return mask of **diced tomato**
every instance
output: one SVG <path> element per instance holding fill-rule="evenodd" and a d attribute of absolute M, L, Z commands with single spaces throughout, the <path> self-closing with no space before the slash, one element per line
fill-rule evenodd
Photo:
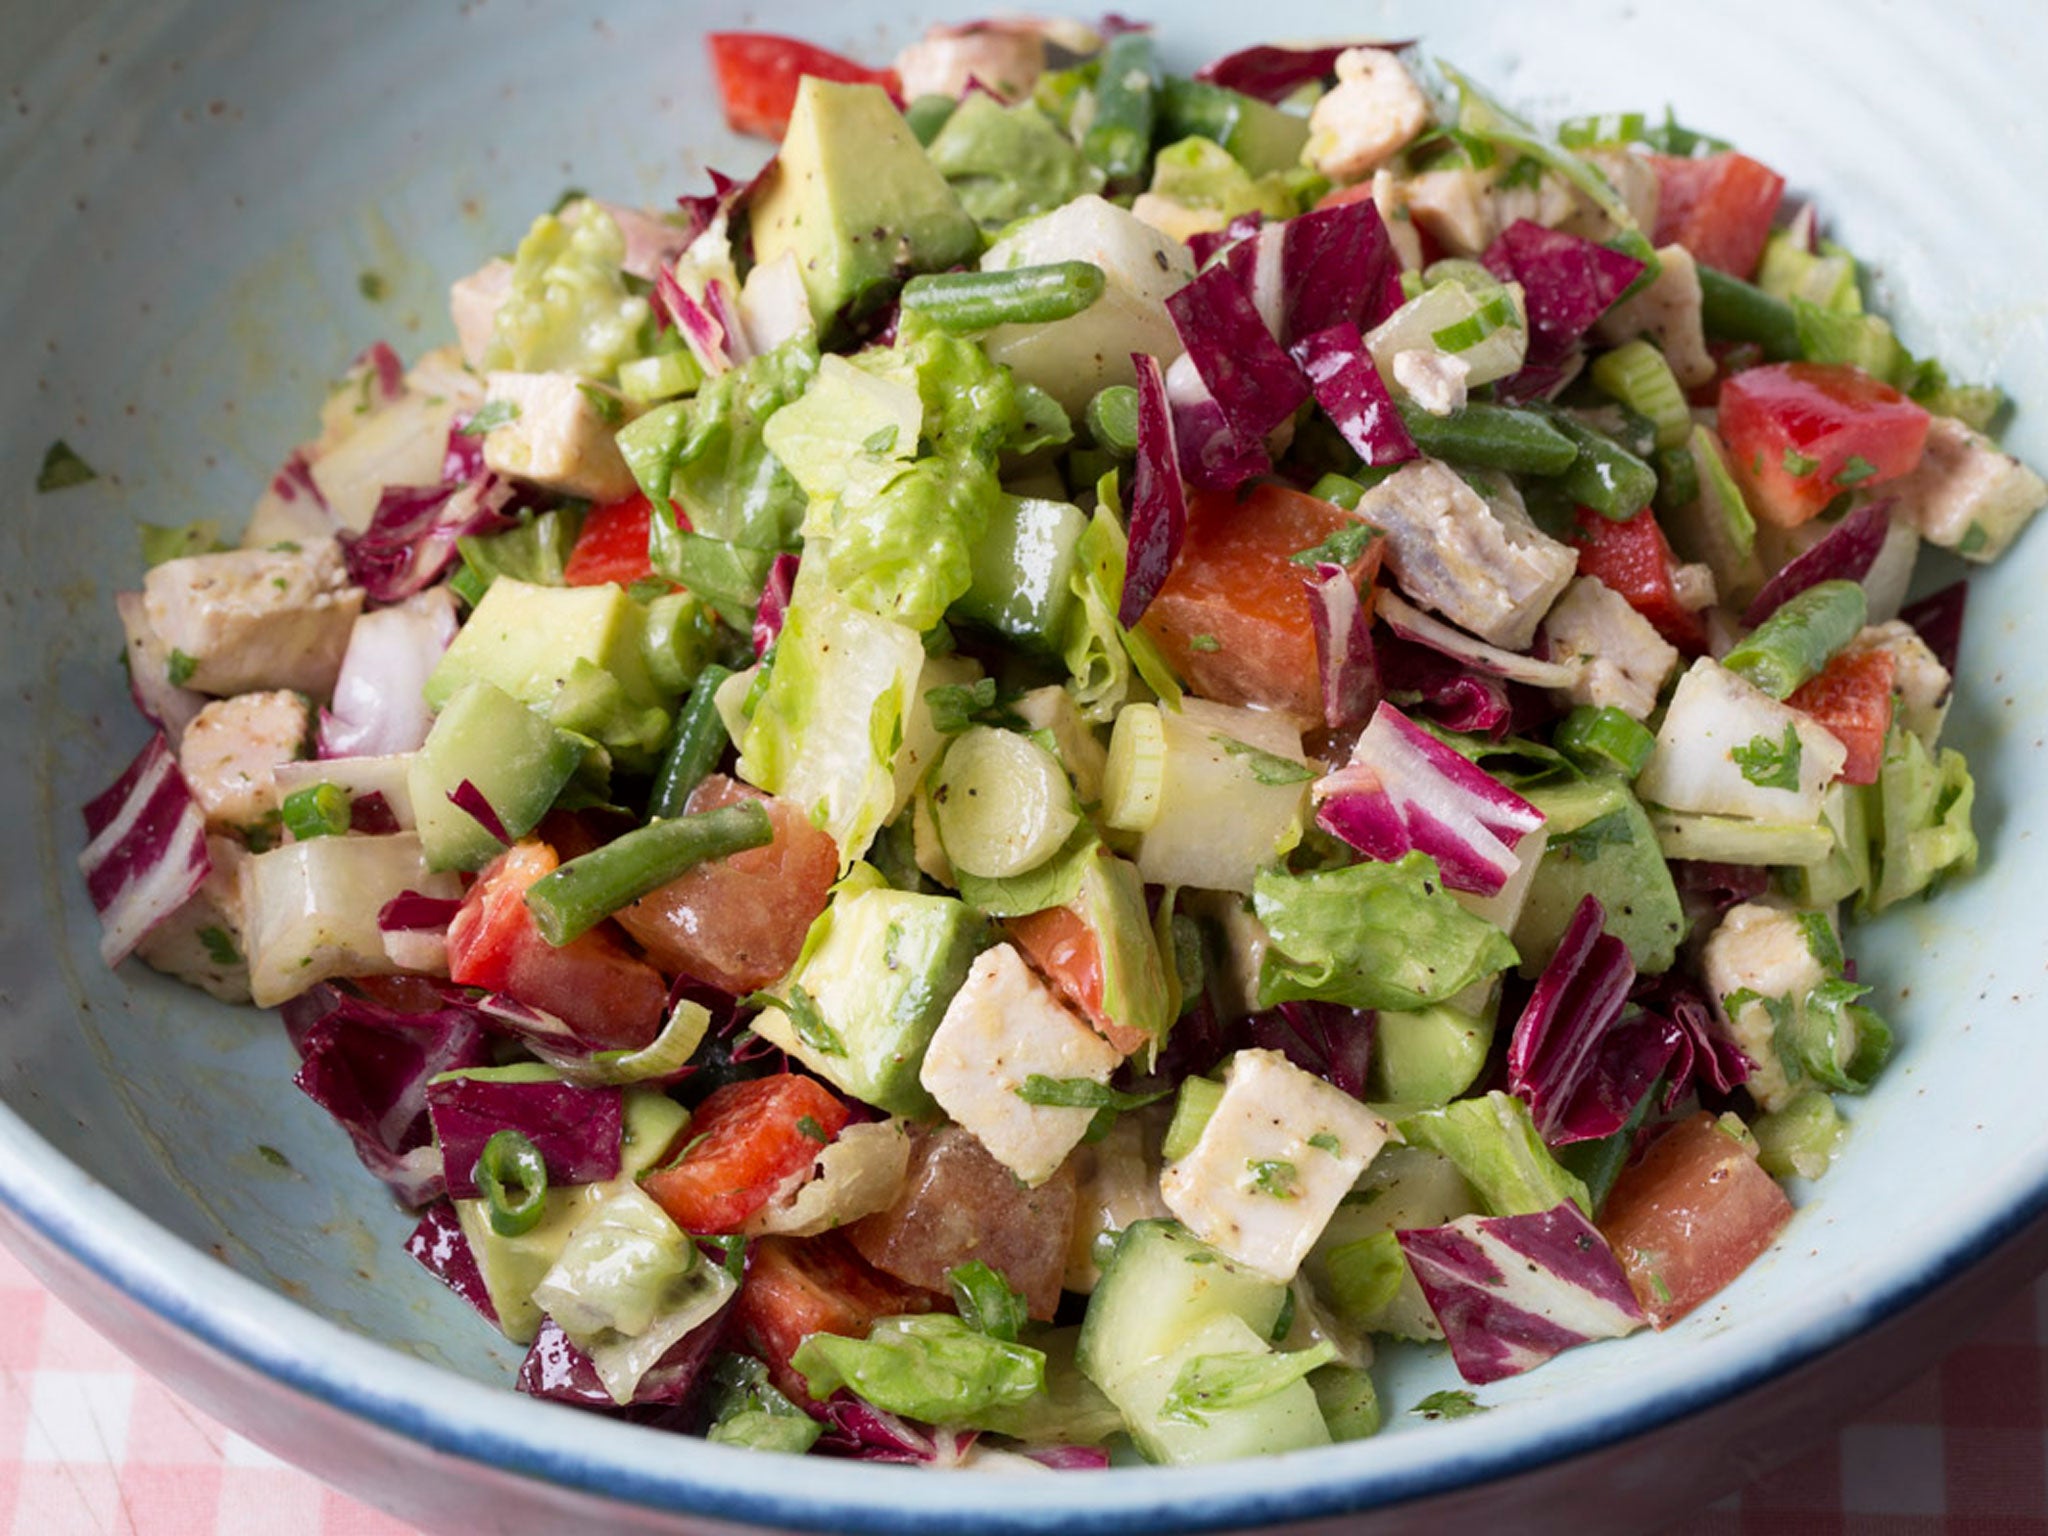
<path fill-rule="evenodd" d="M 1672 577 L 1678 564 L 1652 512 L 1646 509 L 1623 521 L 1610 520 L 1583 506 L 1577 510 L 1574 542 L 1580 547 L 1579 574 L 1595 577 L 1623 598 L 1652 625 L 1665 640 L 1686 654 L 1699 655 L 1706 650 L 1706 634 L 1697 612 L 1680 604 Z"/>
<path fill-rule="evenodd" d="M 1195 693 L 1222 703 L 1281 708 L 1304 718 L 1321 719 L 1322 705 L 1310 599 L 1304 582 L 1312 571 L 1291 558 L 1361 520 L 1333 504 L 1274 482 L 1262 482 L 1243 491 L 1199 491 L 1190 501 L 1185 538 L 1170 573 L 1141 622 Z M 1370 602 L 1370 583 L 1381 558 L 1380 541 L 1374 539 L 1351 569 Z"/>
<path fill-rule="evenodd" d="M 726 120 L 735 131 L 775 140 L 782 139 L 792 114 L 801 78 L 806 75 L 839 82 L 881 84 L 893 97 L 900 93 L 894 70 L 876 70 L 797 39 L 766 33 L 717 32 L 708 35 L 707 42 L 717 77 Z"/>
<path fill-rule="evenodd" d="M 1757 515 L 1781 527 L 1797 526 L 1816 515 L 1843 490 L 1873 487 L 1911 472 L 1922 458 L 1930 419 L 1928 412 L 1896 390 L 1849 365 L 1792 362 L 1747 369 L 1724 380 L 1719 396 L 1719 430 L 1728 447 L 1731 465 Z"/>
<path fill-rule="evenodd" d="M 624 587 L 654 575 L 649 559 L 650 503 L 646 496 L 637 494 L 624 500 L 596 506 L 590 509 L 563 573 L 567 586 L 589 586 L 612 582 Z"/>
<path fill-rule="evenodd" d="M 823 909 L 838 874 L 838 850 L 831 836 L 815 827 L 796 803 L 766 796 L 723 775 L 712 775 L 693 792 L 685 808 L 693 814 L 751 798 L 765 803 L 774 833 L 771 843 L 699 866 L 618 913 L 616 918 L 662 969 L 687 975 L 736 996 L 766 987 L 793 966 L 808 930 Z"/>
<path fill-rule="evenodd" d="M 1844 743 L 1849 755 L 1837 778 L 1849 784 L 1864 785 L 1876 783 L 1883 758 L 1884 742 L 1892 720 L 1896 657 L 1886 649 L 1837 653 L 1822 672 L 1798 688 L 1787 700 L 1788 705 L 1809 715 Z"/>
<path fill-rule="evenodd" d="M 1674 242 L 1684 245 L 1699 262 L 1746 280 L 1755 272 L 1782 198 L 1785 180 L 1765 165 L 1739 153 L 1730 152 L 1697 159 L 1655 155 L 1649 156 L 1659 179 L 1659 204 L 1654 239 L 1659 246 Z"/>
<path fill-rule="evenodd" d="M 1793 1212 L 1787 1196 L 1742 1145 L 1720 1128 L 1712 1114 L 1702 1112 L 1664 1132 L 1616 1181 L 1599 1224 L 1628 1276 L 1633 1291 L 1655 1327 L 1667 1327 L 1727 1285 L 1770 1245 Z"/>
<path fill-rule="evenodd" d="M 641 1187 L 686 1231 L 701 1234 L 732 1234 L 771 1201 L 786 1183 L 805 1171 L 851 1118 L 847 1106 L 822 1083 L 802 1075 L 785 1073 L 729 1084 L 711 1093 L 691 1118 L 685 1152 L 675 1164 L 645 1176 Z"/>
<path fill-rule="evenodd" d="M 884 1317 L 933 1311 L 940 1298 L 891 1278 L 869 1265 L 839 1233 L 806 1239 L 773 1236 L 756 1239 L 748 1245 L 746 1276 L 735 1305 L 735 1325 L 746 1346 L 766 1363 L 775 1386 L 799 1405 L 811 1401 L 802 1376 L 789 1363 L 802 1340 L 817 1332 L 863 1339 L 874 1322 Z"/>
<path fill-rule="evenodd" d="M 1071 1007 L 1082 1014 L 1108 1042 L 1127 1057 L 1149 1042 L 1146 1034 L 1109 1016 L 1104 1009 L 1104 981 L 1099 937 L 1078 911 L 1065 906 L 1006 920 L 1004 927 L 1008 937 Z"/>
<path fill-rule="evenodd" d="M 523 899 L 528 888 L 559 865 L 554 849 L 531 839 L 513 846 L 486 868 L 466 896 L 449 928 L 447 942 L 451 980 L 502 993 L 562 1018 L 588 1042 L 605 1048 L 635 1049 L 652 1041 L 662 1024 L 668 987 L 660 972 L 631 954 L 605 926 L 593 929 L 563 947 L 550 946 L 536 927 Z"/>

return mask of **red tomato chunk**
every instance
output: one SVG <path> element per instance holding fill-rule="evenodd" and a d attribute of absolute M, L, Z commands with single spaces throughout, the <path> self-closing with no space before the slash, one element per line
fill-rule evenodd
<path fill-rule="evenodd" d="M 735 1305 L 735 1326 L 746 1347 L 766 1363 L 773 1384 L 799 1405 L 812 1401 L 803 1378 L 789 1363 L 803 1339 L 817 1332 L 862 1339 L 880 1318 L 931 1311 L 940 1303 L 936 1295 L 905 1285 L 873 1268 L 836 1232 L 815 1238 L 764 1237 L 748 1244 L 746 1277 Z"/>
<path fill-rule="evenodd" d="M 1718 428 L 1727 445 L 1732 468 L 1757 515 L 1781 527 L 1794 527 L 1814 517 L 1844 490 L 1871 488 L 1912 472 L 1922 457 L 1930 420 L 1928 412 L 1896 390 L 1851 366 L 1794 362 L 1757 367 L 1732 375 L 1721 386 Z"/>
<path fill-rule="evenodd" d="M 1582 506 L 1576 513 L 1576 530 L 1571 538 L 1580 547 L 1579 574 L 1594 577 L 1627 601 L 1666 641 L 1684 653 L 1696 655 L 1706 650 L 1706 633 L 1697 613 L 1680 604 L 1673 580 L 1677 562 L 1654 515 L 1647 509 L 1628 519 L 1616 522 Z"/>
<path fill-rule="evenodd" d="M 588 513 L 564 571 L 564 584 L 574 587 L 614 583 L 625 587 L 654 575 L 649 559 L 650 503 L 644 495 L 636 495 L 621 501 L 595 506 Z"/>
<path fill-rule="evenodd" d="M 898 87 L 893 70 L 872 70 L 855 61 L 793 38 L 773 34 L 724 32 L 709 34 L 707 40 L 727 122 L 735 131 L 779 141 L 787 129 L 802 76 L 808 75 L 831 81 L 880 84 L 894 96 Z"/>
<path fill-rule="evenodd" d="M 817 1079 L 786 1073 L 726 1085 L 710 1094 L 689 1122 L 683 1154 L 674 1164 L 646 1176 L 642 1188 L 686 1231 L 701 1234 L 734 1233 L 810 1167 L 819 1153 L 851 1118 L 847 1106 Z"/>
<path fill-rule="evenodd" d="M 1790 706 L 1804 712 L 1836 736 L 1848 750 L 1848 757 L 1837 777 L 1848 784 L 1864 785 L 1876 783 L 1883 758 L 1884 742 L 1892 720 L 1896 659 L 1888 650 L 1838 653 L 1822 672 L 1797 689 L 1786 701 Z"/>
<path fill-rule="evenodd" d="M 1659 179 L 1659 203 L 1654 240 L 1659 247 L 1673 242 L 1684 245 L 1699 262 L 1746 280 L 1755 272 L 1783 195 L 1784 179 L 1768 167 L 1742 154 L 1730 152 L 1702 158 L 1649 156 Z"/>
<path fill-rule="evenodd" d="M 1679 1320 L 1738 1276 L 1770 1245 L 1793 1212 L 1782 1189 L 1738 1141 L 1721 1129 L 1713 1115 L 1703 1112 L 1670 1128 L 1617 1180 L 1599 1224 L 1623 1267 L 1638 1300 L 1654 1326 L 1661 1329 Z"/>

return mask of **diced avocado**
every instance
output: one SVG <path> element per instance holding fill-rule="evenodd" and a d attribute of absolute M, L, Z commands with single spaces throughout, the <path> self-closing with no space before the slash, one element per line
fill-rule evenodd
<path fill-rule="evenodd" d="M 1102 976 L 1101 1008 L 1104 1021 L 1116 1029 L 1144 1036 L 1156 1045 L 1163 1042 L 1173 1018 L 1164 965 L 1147 912 L 1142 879 L 1136 865 L 1103 851 L 1086 865 L 1076 897 L 1070 904 L 1096 939 Z"/>
<path fill-rule="evenodd" d="M 641 707 L 665 702 L 650 677 L 642 647 L 645 611 L 615 584 L 575 587 L 539 586 L 502 575 L 494 580 L 425 684 L 424 695 L 430 706 L 439 709 L 466 683 L 485 679 L 527 705 L 549 705 L 578 660 L 586 660 L 615 678 L 629 701 Z"/>
<path fill-rule="evenodd" d="M 938 1106 L 918 1080 L 928 1042 L 990 934 L 982 917 L 959 900 L 860 885 L 858 871 L 814 924 L 797 965 L 778 991 L 789 1006 L 766 1009 L 752 1021 L 753 1030 L 856 1098 L 892 1114 L 922 1118 L 936 1116 Z"/>
<path fill-rule="evenodd" d="M 549 706 L 549 719 L 561 729 L 597 741 L 609 751 L 618 766 L 632 772 L 651 772 L 658 753 L 670 735 L 672 713 L 658 705 L 635 703 L 612 673 L 580 657 L 569 666 Z"/>
<path fill-rule="evenodd" d="M 1072 504 L 1004 494 L 992 515 L 988 529 L 972 554 L 972 586 L 953 606 L 951 615 L 1050 658 L 1059 656 L 1075 601 L 1072 581 L 1080 539 L 1088 521 Z"/>
<path fill-rule="evenodd" d="M 542 1220 L 528 1232 L 514 1237 L 501 1236 L 490 1226 L 487 1203 L 481 1199 L 456 1200 L 457 1215 L 505 1334 L 517 1343 L 532 1342 L 542 1315 L 531 1299 L 534 1288 L 553 1266 L 581 1219 L 623 1190 L 634 1187 L 637 1175 L 662 1160 L 688 1122 L 688 1112 L 664 1093 L 629 1089 L 624 1096 L 620 1177 L 604 1183 L 549 1190 Z"/>
<path fill-rule="evenodd" d="M 1059 127 L 1029 103 L 1008 108 L 994 97 L 974 92 L 954 110 L 928 148 L 929 158 L 954 189 L 968 213 L 987 228 L 999 228 L 1021 218 L 1063 205 L 1075 197 L 1102 190 L 1103 174 L 1087 161 Z"/>
<path fill-rule="evenodd" d="M 1624 941 L 1639 973 L 1658 974 L 1670 968 L 1685 926 L 1676 890 L 1647 814 L 1624 782 L 1610 777 L 1526 788 L 1525 796 L 1545 814 L 1550 835 L 1546 850 L 1512 937 L 1523 958 L 1523 974 L 1533 976 L 1547 962 L 1584 896 L 1591 893 L 1603 904 L 1606 930 Z"/>
<path fill-rule="evenodd" d="M 979 230 L 882 89 L 876 85 L 840 83 L 807 76 L 802 80 L 778 161 L 752 207 L 752 231 L 757 263 L 770 266 L 786 252 L 794 252 L 813 314 L 824 319 L 844 311 L 856 315 L 880 303 L 890 282 L 917 271 L 939 271 L 973 260 L 982 246 Z"/>
<path fill-rule="evenodd" d="M 408 788 L 426 861 L 431 869 L 478 869 L 504 848 L 497 836 L 449 799 L 468 780 L 513 838 L 522 836 L 536 827 L 584 758 L 585 746 L 493 683 L 471 681 L 447 703 L 408 770 Z"/>
<path fill-rule="evenodd" d="M 1281 189 L 1257 182 L 1229 152 L 1206 137 L 1191 136 L 1162 148 L 1155 157 L 1150 193 L 1188 208 L 1211 209 L 1228 219 L 1256 210 L 1270 218 L 1284 218 L 1295 211 Z"/>
<path fill-rule="evenodd" d="M 1420 1147 L 1395 1145 L 1382 1149 L 1325 1228 L 1303 1268 L 1317 1295 L 1326 1299 L 1343 1323 L 1362 1330 L 1417 1339 L 1441 1338 L 1443 1332 L 1391 1235 L 1398 1229 L 1434 1227 L 1479 1210 L 1477 1198 L 1456 1164 L 1440 1153 Z"/>
<path fill-rule="evenodd" d="M 1161 138 L 1174 141 L 1198 133 L 1225 147 L 1253 178 L 1299 168 L 1310 131 L 1307 117 L 1285 112 L 1263 101 L 1209 83 L 1169 77 L 1163 83 L 1160 107 Z"/>
<path fill-rule="evenodd" d="M 1375 1027 L 1369 1097 L 1376 1101 L 1416 1105 L 1441 1105 L 1469 1089 L 1484 1069 L 1494 1036 L 1498 1003 L 1498 991 L 1494 988 L 1485 1008 L 1475 1014 L 1448 1002 L 1412 1012 L 1380 1011 Z"/>

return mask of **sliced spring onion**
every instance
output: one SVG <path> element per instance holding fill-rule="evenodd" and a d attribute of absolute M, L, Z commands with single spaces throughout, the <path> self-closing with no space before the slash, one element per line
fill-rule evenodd
<path fill-rule="evenodd" d="M 1101 816 L 1106 826 L 1123 831 L 1142 832 L 1149 830 L 1159 817 L 1164 780 L 1166 746 L 1164 728 L 1158 707 L 1150 704 L 1130 704 L 1116 718 L 1105 772 Z"/>
<path fill-rule="evenodd" d="M 342 835 L 349 831 L 351 823 L 351 797 L 339 784 L 322 782 L 299 789 L 286 796 L 280 808 L 283 824 L 295 839 L 304 841 L 319 837 Z"/>
<path fill-rule="evenodd" d="M 1655 736 L 1641 723 L 1616 707 L 1580 706 L 1572 710 L 1558 728 L 1554 741 L 1556 749 L 1582 766 L 1595 771 L 1616 771 L 1633 780 L 1648 760 L 1655 746 Z"/>
<path fill-rule="evenodd" d="M 1590 368 L 1594 384 L 1625 406 L 1650 420 L 1656 428 L 1656 448 L 1669 450 L 1683 446 L 1691 434 L 1692 420 L 1682 391 L 1661 351 L 1640 337 L 1600 356 Z"/>
<path fill-rule="evenodd" d="M 492 1230 L 502 1237 L 517 1237 L 537 1227 L 545 1212 L 548 1182 L 545 1160 L 533 1142 L 519 1132 L 510 1129 L 498 1131 L 486 1141 L 472 1175 L 483 1196 Z"/>

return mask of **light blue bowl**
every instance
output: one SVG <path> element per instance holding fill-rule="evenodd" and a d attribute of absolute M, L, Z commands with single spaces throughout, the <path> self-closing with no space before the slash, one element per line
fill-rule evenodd
<path fill-rule="evenodd" d="M 325 381 L 375 335 L 408 354 L 445 337 L 444 284 L 506 246 L 568 184 L 648 204 L 701 188 L 705 163 L 749 171 L 763 153 L 720 130 L 697 37 L 717 25 L 768 25 L 881 58 L 929 17 L 880 7 L 614 4 L 601 22 L 582 6 L 160 4 L 94 9 L 9 3 L 0 140 L 0 334 L 6 335 L 0 672 L 9 755 L 0 786 L 0 867 L 15 872 L 0 908 L 0 1191 L 14 1242 L 113 1338 L 231 1426 L 393 1511 L 446 1530 L 551 1530 L 576 1520 L 658 1532 L 709 1522 L 902 1532 L 1145 1530 L 1267 1525 L 1380 1508 L 1391 1525 L 1477 1518 L 1639 1527 L 1815 1432 L 1967 1323 L 1990 1274 L 1898 1321 L 2048 1205 L 2048 1039 L 2035 998 L 2048 954 L 2039 890 L 2048 699 L 2048 535 L 2037 533 L 1976 586 L 1953 734 L 1976 766 L 1987 867 L 1968 886 L 1862 933 L 1855 948 L 1903 1042 L 1841 1160 L 1769 1255 L 1711 1305 L 1668 1333 L 1583 1350 L 1484 1394 L 1494 1413 L 1427 1425 L 1404 1409 L 1452 1377 L 1441 1360 L 1396 1357 L 1380 1375 L 1390 1428 L 1368 1444 L 1214 1469 L 1006 1481 L 757 1456 L 578 1415 L 509 1392 L 516 1355 L 400 1252 L 407 1227 L 320 1111 L 291 1089 L 288 1045 L 271 1016 L 218 1006 L 136 967 L 105 973 L 75 865 L 81 802 L 115 776 L 144 737 L 123 689 L 110 595 L 138 578 L 132 522 L 240 517 L 286 448 L 306 433 Z M 1662 107 L 1733 138 L 1819 197 L 1834 233 L 1871 260 L 1906 340 L 2023 402 L 2013 446 L 2048 463 L 2048 223 L 2038 189 L 2048 182 L 2048 49 L 2024 5 L 1584 4 L 1295 4 L 1280 21 L 1222 4 L 1178 5 L 1167 45 L 1185 64 L 1272 31 L 1415 36 L 1539 111 Z M 61 436 L 102 472 L 97 484 L 42 497 L 31 490 L 44 448 Z M 362 271 L 382 274 L 388 298 L 360 297 Z"/>

